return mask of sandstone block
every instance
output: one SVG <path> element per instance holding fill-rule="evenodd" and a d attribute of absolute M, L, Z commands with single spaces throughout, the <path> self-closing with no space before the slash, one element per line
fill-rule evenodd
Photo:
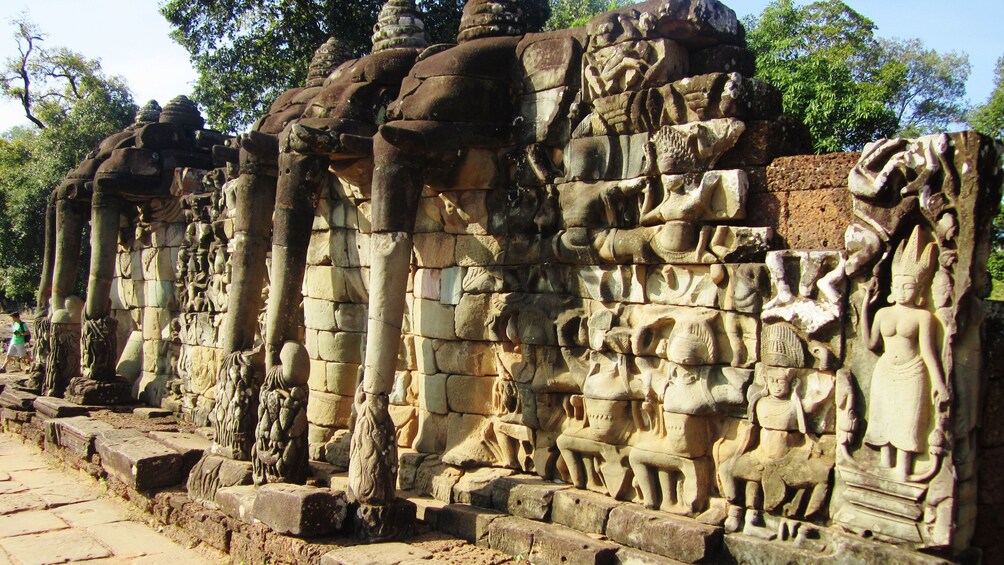
<path fill-rule="evenodd" d="M 605 534 L 613 541 L 652 553 L 691 563 L 714 558 L 720 548 L 723 533 L 721 528 L 706 525 L 691 519 L 677 517 L 645 509 L 639 506 L 626 504 L 611 510 Z"/>
<path fill-rule="evenodd" d="M 534 536 L 539 530 L 540 525 L 517 517 L 504 516 L 489 523 L 487 541 L 489 547 L 512 556 L 520 555 L 525 557 L 529 555 L 532 549 Z"/>
<path fill-rule="evenodd" d="M 497 375 L 498 371 L 496 366 L 494 352 L 490 344 L 481 342 L 461 341 L 442 342 L 436 351 L 436 364 L 441 372 L 464 375 L 479 376 L 490 376 Z"/>
<path fill-rule="evenodd" d="M 614 562 L 618 565 L 681 565 L 681 562 L 676 560 L 631 548 L 621 546 L 616 553 Z"/>
<path fill-rule="evenodd" d="M 114 429 L 110 424 L 84 416 L 61 418 L 57 424 L 57 430 L 58 444 L 72 453 L 82 458 L 87 458 L 94 453 L 94 439 L 98 433 Z"/>
<path fill-rule="evenodd" d="M 439 341 L 419 336 L 415 336 L 415 349 L 417 366 L 417 370 L 425 374 L 433 374 L 439 372 L 436 364 L 435 355 L 435 351 L 441 342 Z"/>
<path fill-rule="evenodd" d="M 334 267 L 328 266 L 320 266 L 310 265 L 306 269 L 303 285 L 303 294 L 308 297 L 316 299 L 333 300 L 336 293 L 334 285 L 335 285 Z"/>
<path fill-rule="evenodd" d="M 413 448 L 422 453 L 441 453 L 445 450 L 447 443 L 447 431 L 448 419 L 446 415 L 434 413 L 424 410 L 419 410 L 419 418 L 418 429 L 415 440 L 413 443 Z"/>
<path fill-rule="evenodd" d="M 492 414 L 492 398 L 495 382 L 494 377 L 482 377 L 462 375 L 451 375 L 446 381 L 447 400 L 450 411 L 468 414 L 478 414 L 487 416 Z"/>
<path fill-rule="evenodd" d="M 135 430 L 109 430 L 99 433 L 95 439 L 95 449 L 100 456 L 102 465 L 106 470 L 128 485 L 140 491 L 145 491 L 177 484 L 182 480 L 182 457 L 179 453 L 142 433 Z"/>
<path fill-rule="evenodd" d="M 484 467 L 465 473 L 453 488 L 453 499 L 455 503 L 469 504 L 483 508 L 492 508 L 492 495 L 495 482 L 513 474 L 511 469 Z"/>
<path fill-rule="evenodd" d="M 456 334 L 461 340 L 486 341 L 491 340 L 491 329 L 486 322 L 490 317 L 493 311 L 492 294 L 464 294 L 460 299 L 456 308 L 455 325 Z"/>
<path fill-rule="evenodd" d="M 238 486 L 224 487 L 217 489 L 214 500 L 223 512 L 229 516 L 249 524 L 254 522 L 253 510 L 258 488 L 253 485 L 242 485 Z"/>
<path fill-rule="evenodd" d="M 603 564 L 613 564 L 615 552 L 619 549 L 617 545 L 608 541 L 597 540 L 583 533 L 558 525 L 537 523 L 537 529 L 533 536 L 532 548 L 528 556 L 528 560 L 534 563 L 551 563 L 558 564 L 562 563 Z"/>
<path fill-rule="evenodd" d="M 440 278 L 440 292 L 439 299 L 442 304 L 458 305 L 463 295 L 463 283 L 467 269 L 466 267 L 450 267 L 441 271 Z"/>
<path fill-rule="evenodd" d="M 448 418 L 446 450 L 443 454 L 443 461 L 452 465 L 464 468 L 483 466 L 491 466 L 497 463 L 495 454 L 486 447 L 483 441 L 493 420 L 484 416 L 473 414 L 450 413 Z"/>
<path fill-rule="evenodd" d="M 429 374 L 419 373 L 419 407 L 423 410 L 438 414 L 446 415 L 449 411 L 447 391 L 447 383 L 448 377 L 445 373 Z"/>
<path fill-rule="evenodd" d="M 789 192 L 787 201 L 788 213 L 783 232 L 779 233 L 786 240 L 789 248 L 796 249 L 844 250 L 844 234 L 853 217 L 852 195 L 847 189 L 820 189 Z"/>
<path fill-rule="evenodd" d="M 416 233 L 413 238 L 414 252 L 417 263 L 420 267 L 431 268 L 443 268 L 456 265 L 456 236 L 444 233 Z"/>
<path fill-rule="evenodd" d="M 330 231 L 326 230 L 324 231 L 316 231 L 312 233 L 308 246 L 306 259 L 308 265 L 331 265 L 330 238 Z"/>
<path fill-rule="evenodd" d="M 349 396 L 344 396 L 317 391 L 311 391 L 307 407 L 307 416 L 310 423 L 320 426 L 342 428 L 346 428 L 351 414 L 353 397 Z"/>
<path fill-rule="evenodd" d="M 442 269 L 434 269 L 422 268 L 417 270 L 414 276 L 414 286 L 413 293 L 416 298 L 431 300 L 440 300 L 440 280 Z"/>
<path fill-rule="evenodd" d="M 396 565 L 406 563 L 418 563 L 433 557 L 432 553 L 412 545 L 398 542 L 390 542 L 366 546 L 364 545 L 340 548 L 329 552 L 323 555 L 320 561 L 321 565 Z"/>
<path fill-rule="evenodd" d="M 89 408 L 71 402 L 61 398 L 43 396 L 39 396 L 33 400 L 32 405 L 37 412 L 46 416 L 53 418 L 61 418 L 86 415 L 89 411 Z"/>
<path fill-rule="evenodd" d="M 423 459 L 416 472 L 414 489 L 419 495 L 432 497 L 443 502 L 450 503 L 452 498 L 452 490 L 462 474 L 459 470 L 441 462 L 438 456 L 430 456 Z"/>
<path fill-rule="evenodd" d="M 335 312 L 335 303 L 331 301 L 311 298 L 308 297 L 304 299 L 303 307 L 304 309 L 304 321 L 305 327 L 328 332 L 337 330 Z"/>
<path fill-rule="evenodd" d="M 488 214 L 486 204 L 487 190 L 461 190 L 438 193 L 438 197 L 443 205 L 444 232 L 454 234 L 487 234 L 487 222 Z"/>
<path fill-rule="evenodd" d="M 465 504 L 451 504 L 442 508 L 438 515 L 438 529 L 449 534 L 465 540 L 472 544 L 482 542 L 488 536 L 490 524 L 504 515 L 494 511 L 480 508 Z"/>
<path fill-rule="evenodd" d="M 365 334 L 361 333 L 338 331 L 339 332 L 319 331 L 317 335 L 317 354 L 320 359 L 326 361 L 354 364 L 358 365 L 362 363 L 365 345 L 364 340 Z"/>
<path fill-rule="evenodd" d="M 537 477 L 525 475 L 498 478 L 493 484 L 492 495 L 492 506 L 496 509 L 514 516 L 537 521 L 549 521 L 551 514 L 552 503 L 556 492 L 568 489 L 569 485 L 557 484 L 545 481 Z"/>
<path fill-rule="evenodd" d="M 575 530 L 587 533 L 600 534 L 606 533 L 608 520 L 612 509 L 619 507 L 621 503 L 609 497 L 587 491 L 575 489 L 555 491 L 553 498 L 552 515 L 552 522 L 567 526 Z"/>
<path fill-rule="evenodd" d="M 357 384 L 361 376 L 359 370 L 361 365 L 352 363 L 331 362 L 326 364 L 326 392 L 332 393 L 344 396 L 350 396 L 354 395 Z"/>
<path fill-rule="evenodd" d="M 187 474 L 202 457 L 204 453 L 209 451 L 211 447 L 211 441 L 195 433 L 185 432 L 154 431 L 149 434 L 151 438 L 165 445 L 182 455 L 182 466 L 183 474 Z"/>
<path fill-rule="evenodd" d="M 170 327 L 173 316 L 171 310 L 165 308 L 143 307 L 142 326 L 143 336 L 144 340 L 157 340 L 169 338 L 170 333 Z"/>
<path fill-rule="evenodd" d="M 299 537 L 307 537 L 328 534 L 340 529 L 347 515 L 348 502 L 344 492 L 315 487 L 289 484 L 267 484 L 259 487 L 253 508 L 254 518 L 262 522 L 278 533 L 287 534 Z"/>
<path fill-rule="evenodd" d="M 485 235 L 458 235 L 456 243 L 456 264 L 463 267 L 498 265 L 503 263 L 506 249 L 504 241 L 496 237 Z"/>
<path fill-rule="evenodd" d="M 457 338 L 454 326 L 454 307 L 442 304 L 437 301 L 416 299 L 413 314 L 412 325 L 414 332 L 421 336 L 440 339 L 453 340 Z"/>
<path fill-rule="evenodd" d="M 363 304 L 342 303 L 344 304 L 338 304 L 335 314 L 336 324 L 339 329 L 343 331 L 354 332 L 365 332 L 367 320 L 367 306 Z"/>
<path fill-rule="evenodd" d="M 315 355 L 308 346 L 308 355 L 311 355 L 310 363 L 310 367 L 308 379 L 308 388 L 312 391 L 328 392 L 326 376 L 327 366 L 326 362 L 312 357 Z M 316 342 L 316 337 L 314 341 Z"/>

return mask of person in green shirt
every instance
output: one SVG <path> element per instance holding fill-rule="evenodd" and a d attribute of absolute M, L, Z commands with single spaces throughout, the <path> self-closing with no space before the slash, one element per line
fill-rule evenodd
<path fill-rule="evenodd" d="M 6 358 L 2 367 L 0 367 L 0 373 L 5 372 L 11 360 L 17 360 L 20 364 L 28 359 L 26 348 L 27 338 L 29 331 L 26 323 L 20 320 L 19 314 L 15 312 L 11 316 L 13 320 L 12 327 L 12 336 L 8 345 Z"/>

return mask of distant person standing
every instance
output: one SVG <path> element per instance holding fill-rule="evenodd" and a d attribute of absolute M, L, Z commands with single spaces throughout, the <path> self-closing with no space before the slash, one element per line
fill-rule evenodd
<path fill-rule="evenodd" d="M 27 359 L 26 343 L 29 331 L 26 323 L 20 320 L 20 314 L 15 312 L 11 316 L 13 320 L 12 327 L 12 336 L 9 343 L 5 360 L 2 367 L 0 367 L 0 373 L 6 372 L 7 367 L 12 359 L 16 359 L 21 362 Z"/>

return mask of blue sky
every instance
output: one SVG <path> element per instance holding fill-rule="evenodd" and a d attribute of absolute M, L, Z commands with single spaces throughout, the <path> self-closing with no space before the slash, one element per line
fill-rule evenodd
<path fill-rule="evenodd" d="M 124 76 L 139 104 L 153 97 L 163 104 L 176 95 L 189 93 L 195 76 L 188 61 L 186 52 L 168 38 L 169 27 L 157 10 L 158 0 L 3 0 L 0 4 L 0 58 L 16 55 L 9 19 L 24 11 L 47 32 L 49 45 L 68 47 L 92 58 L 100 58 L 107 74 Z M 969 100 L 974 103 L 983 103 L 992 92 L 994 63 L 1004 54 L 1004 0 L 972 0 L 963 4 L 946 3 L 942 0 L 845 0 L 853 8 L 873 20 L 878 25 L 877 34 L 883 37 L 920 38 L 930 47 L 942 51 L 964 51 L 969 55 L 973 73 L 967 85 Z M 0 132 L 25 121 L 17 104 L 4 102 L 0 106 Z M 725 4 L 734 9 L 740 17 L 762 11 L 768 0 L 726 0 Z"/>

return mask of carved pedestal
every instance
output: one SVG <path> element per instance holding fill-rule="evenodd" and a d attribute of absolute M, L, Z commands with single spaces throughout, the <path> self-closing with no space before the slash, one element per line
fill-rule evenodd
<path fill-rule="evenodd" d="M 131 402 L 131 383 L 126 379 L 116 374 L 115 370 L 117 349 L 116 344 L 117 321 L 109 316 L 84 322 L 82 334 L 82 375 L 74 377 L 69 383 L 66 392 L 66 398 L 79 404 L 96 405 L 112 405 Z"/>

